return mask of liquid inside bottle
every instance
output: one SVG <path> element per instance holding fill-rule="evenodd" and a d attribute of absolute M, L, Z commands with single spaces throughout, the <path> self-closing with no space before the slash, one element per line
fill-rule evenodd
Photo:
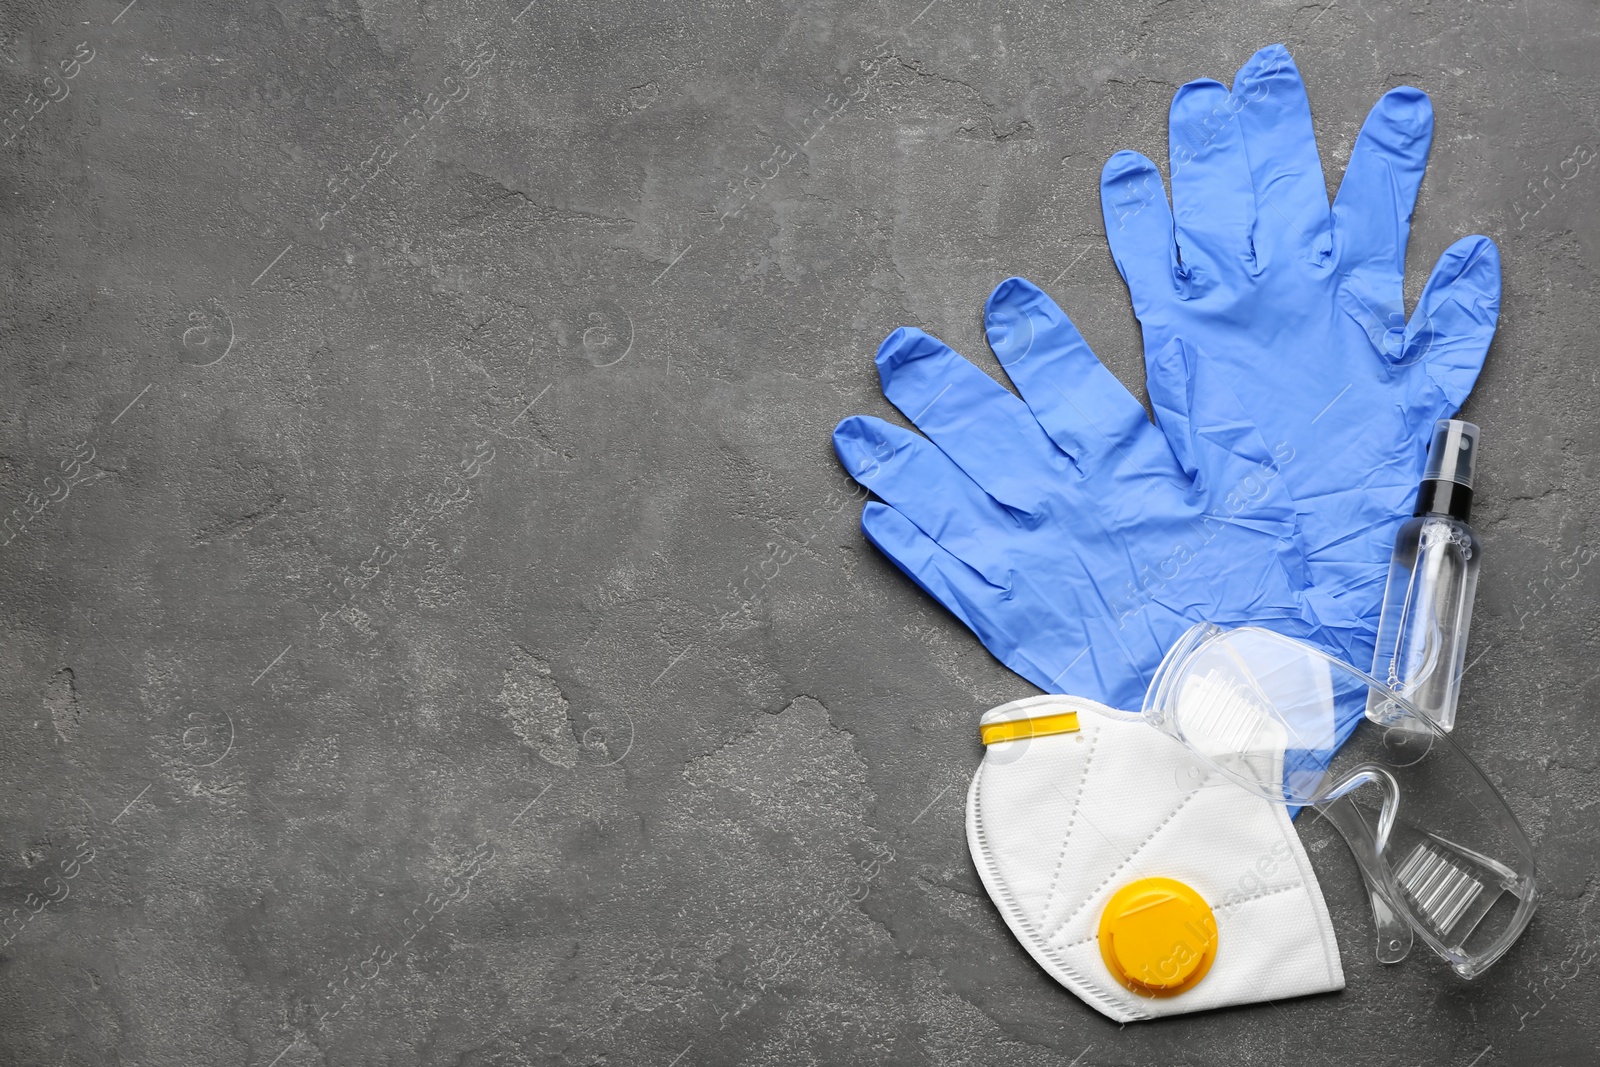
<path fill-rule="evenodd" d="M 1378 680 L 1408 700 L 1447 731 L 1454 727 L 1481 553 L 1480 541 L 1470 525 L 1471 485 L 1479 430 L 1472 424 L 1456 420 L 1437 421 L 1413 518 L 1404 523 L 1397 534 L 1385 591 L 1372 673 Z M 1401 709 L 1375 691 L 1369 699 L 1368 716 L 1378 722 L 1398 723 Z"/>
<path fill-rule="evenodd" d="M 1445 516 L 1414 517 L 1402 526 L 1392 558 L 1380 623 L 1374 675 L 1410 701 L 1446 730 L 1453 728 L 1481 553 L 1478 537 L 1468 524 Z"/>

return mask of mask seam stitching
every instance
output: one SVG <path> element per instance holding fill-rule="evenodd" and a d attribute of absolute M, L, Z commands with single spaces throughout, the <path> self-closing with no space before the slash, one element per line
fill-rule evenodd
<path fill-rule="evenodd" d="M 1031 951 L 1035 947 L 1062 972 L 1055 978 L 1073 992 L 1112 1018 L 1120 1022 L 1147 1020 L 1157 1017 L 1140 1009 L 1128 1007 L 1098 988 L 1091 979 L 1077 970 L 1039 931 L 1026 917 L 1014 895 L 994 864 L 983 814 L 981 778 L 986 768 L 981 766 L 974 784 L 973 809 L 973 828 L 982 847 L 982 864 L 991 876 L 985 882 L 993 897 L 995 886 L 1000 890 L 1000 898 L 995 901 L 1009 919 L 1015 919 L 1015 925 L 1028 931 L 1030 937 L 1023 942 Z"/>
<path fill-rule="evenodd" d="M 1323 942 L 1323 963 L 1328 980 L 1343 988 L 1343 969 L 1332 919 L 1310 861 L 1298 833 L 1291 823 L 1283 831 L 1286 839 L 1290 839 L 1291 853 L 1297 868 L 1301 873 L 1302 882 L 1307 888 L 1308 900 Z"/>
<path fill-rule="evenodd" d="M 1189 802 L 1199 795 L 1200 788 L 1196 788 L 1184 798 L 1152 832 L 1130 852 L 1128 856 L 1090 893 L 1085 896 L 1082 903 L 1070 914 L 1055 926 L 1047 937 L 1052 938 L 1071 923 L 1105 887 L 1133 863 L 1134 858 L 1186 807 Z"/>
<path fill-rule="evenodd" d="M 1096 728 L 1090 745 L 1090 749 L 1085 759 L 1078 789 L 1073 801 L 1065 836 L 1061 845 L 1055 870 L 1045 900 L 1043 914 L 1047 916 L 1055 901 L 1060 876 L 1064 868 L 1072 835 L 1081 806 L 1082 796 L 1087 783 L 1090 769 L 1102 731 Z"/>
<path fill-rule="evenodd" d="M 1289 892 L 1303 891 L 1305 887 L 1299 883 L 1261 892 L 1248 897 L 1233 901 L 1217 904 L 1213 910 L 1228 910 L 1272 896 L 1282 893 Z M 1057 946 L 1059 951 L 1068 951 L 1099 940 L 1097 935 L 1091 935 L 1080 939 Z"/>
<path fill-rule="evenodd" d="M 1222 902 L 1216 905 L 1214 910 L 1219 910 L 1236 908 L 1249 903 L 1282 893 L 1288 892 L 1301 891 L 1305 888 L 1303 883 L 1296 883 L 1275 889 L 1261 891 L 1253 895 L 1235 900 Z"/>

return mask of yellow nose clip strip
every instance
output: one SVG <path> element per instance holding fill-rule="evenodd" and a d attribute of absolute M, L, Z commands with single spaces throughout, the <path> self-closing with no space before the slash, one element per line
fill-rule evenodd
<path fill-rule="evenodd" d="M 980 739 L 985 746 L 1001 742 L 1076 732 L 1080 729 L 1077 712 L 1062 712 L 1037 717 L 1016 719 L 980 725 Z"/>

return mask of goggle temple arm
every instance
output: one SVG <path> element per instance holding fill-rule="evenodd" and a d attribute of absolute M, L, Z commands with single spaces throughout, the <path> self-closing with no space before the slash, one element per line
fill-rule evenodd
<path fill-rule="evenodd" d="M 1382 964 L 1400 963 L 1410 953 L 1414 940 L 1413 927 L 1396 911 L 1381 888 L 1382 880 L 1374 869 L 1380 864 L 1378 844 L 1366 819 L 1351 799 L 1352 793 L 1340 790 L 1335 797 L 1314 803 L 1313 808 L 1335 827 L 1348 845 L 1362 875 L 1373 914 L 1376 937 L 1376 957 Z"/>

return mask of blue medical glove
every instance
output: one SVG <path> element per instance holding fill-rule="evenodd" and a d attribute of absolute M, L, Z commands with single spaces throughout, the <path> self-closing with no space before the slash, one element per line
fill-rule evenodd
<path fill-rule="evenodd" d="M 912 327 L 894 331 L 876 353 L 884 393 L 927 437 L 869 416 L 847 417 L 834 432 L 835 450 L 848 473 L 883 501 L 867 504 L 861 522 L 866 534 L 898 567 L 969 626 L 997 658 L 1043 690 L 1084 696 L 1121 708 L 1137 709 L 1156 666 L 1173 641 L 1195 621 L 1259 625 L 1327 644 L 1324 610 L 1341 610 L 1310 589 L 1278 460 L 1247 420 L 1225 407 L 1226 384 L 1210 381 L 1215 364 L 1175 337 L 1162 357 L 1186 370 L 1161 379 L 1161 386 L 1205 390 L 1208 402 L 1198 410 L 1181 396 L 1158 394 L 1156 404 L 1167 434 L 1150 423 L 1142 406 L 1095 357 L 1066 315 L 1039 290 L 1015 278 L 997 289 L 987 320 L 989 343 L 1023 397 L 1022 401 L 938 340 Z"/>
<path fill-rule="evenodd" d="M 1257 52 L 1237 74 L 1232 93 L 1216 80 L 1190 81 L 1175 94 L 1170 114 L 1171 209 L 1154 163 L 1135 152 L 1118 152 L 1103 169 L 1101 192 L 1108 241 L 1142 327 L 1150 392 L 1181 397 L 1197 365 L 1170 358 L 1175 337 L 1204 353 L 1205 365 L 1273 448 L 1287 451 L 1282 478 L 1296 503 L 1307 563 L 1316 589 L 1342 598 L 1361 623 L 1345 640 L 1356 667 L 1369 667 L 1395 528 L 1409 516 L 1433 422 L 1454 413 L 1473 387 L 1494 332 L 1501 295 L 1498 249 L 1486 237 L 1464 237 L 1440 258 L 1409 321 L 1404 314 L 1402 283 L 1410 219 L 1431 140 L 1433 120 L 1429 97 L 1413 87 L 1393 88 L 1374 106 L 1361 131 L 1330 210 L 1304 85 L 1286 50 L 1277 44 Z M 1186 395 L 1204 399 L 1205 386 L 1193 379 Z"/>

